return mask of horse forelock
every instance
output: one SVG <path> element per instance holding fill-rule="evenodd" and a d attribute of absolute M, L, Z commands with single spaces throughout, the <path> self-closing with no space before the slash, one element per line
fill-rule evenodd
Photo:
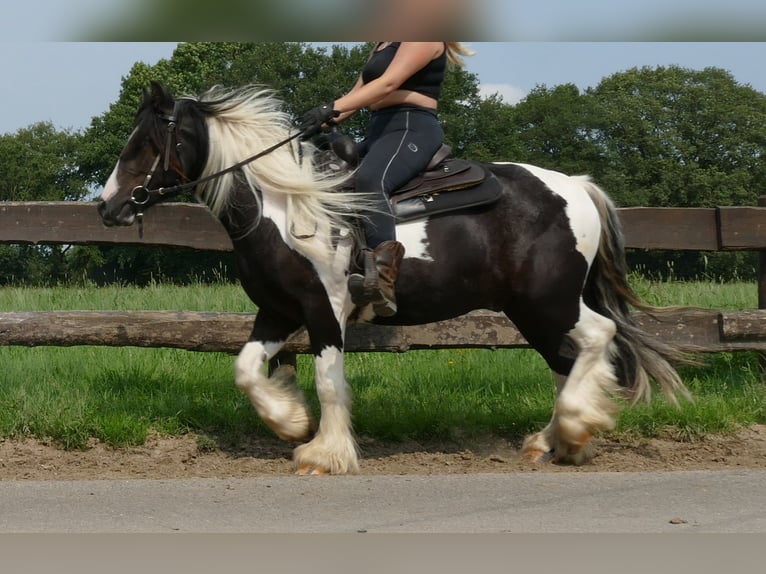
<path fill-rule="evenodd" d="M 296 144 L 291 142 L 246 165 L 242 171 L 257 202 L 268 201 L 270 197 L 282 198 L 287 220 L 280 229 L 317 230 L 311 237 L 303 238 L 288 234 L 284 239 L 311 258 L 330 257 L 332 230 L 343 230 L 349 227 L 348 216 L 362 208 L 361 202 L 348 194 L 337 193 L 338 187 L 347 181 L 348 175 L 320 175 L 313 162 L 314 146 L 307 142 Z M 195 99 L 206 120 L 210 144 L 207 162 L 201 176 L 212 174 L 237 163 L 288 138 L 295 130 L 289 116 L 272 90 L 256 86 L 234 89 L 212 88 Z M 220 216 L 232 206 L 233 175 L 227 174 L 199 187 L 199 194 L 216 216 Z M 303 145 L 302 152 L 296 148 Z"/>

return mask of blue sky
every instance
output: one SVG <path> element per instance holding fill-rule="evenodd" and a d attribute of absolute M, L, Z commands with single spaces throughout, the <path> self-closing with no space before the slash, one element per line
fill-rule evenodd
<path fill-rule="evenodd" d="M 766 93 L 766 43 L 661 43 L 639 42 L 630 43 L 492 42 L 468 42 L 477 54 L 467 59 L 468 70 L 477 74 L 485 92 L 499 92 L 511 104 L 537 85 L 553 86 L 571 82 L 582 89 L 597 85 L 602 78 L 633 67 L 676 64 L 693 69 L 715 66 L 729 70 L 739 82 Z M 0 76 L 3 88 L 0 110 L 0 134 L 12 133 L 37 121 L 51 121 L 59 129 L 80 129 L 88 126 L 92 117 L 101 115 L 119 95 L 121 79 L 137 60 L 151 64 L 172 54 L 176 43 L 71 43 L 37 42 L 22 43 L 0 42 Z M 317 103 L 306 102 L 307 108 Z"/>

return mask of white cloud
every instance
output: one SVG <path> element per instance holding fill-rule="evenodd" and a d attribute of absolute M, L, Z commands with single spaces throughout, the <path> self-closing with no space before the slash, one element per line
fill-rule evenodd
<path fill-rule="evenodd" d="M 479 93 L 481 97 L 485 98 L 495 94 L 499 95 L 506 104 L 515 105 L 527 95 L 526 91 L 518 87 L 511 84 L 503 84 L 483 83 L 479 85 Z"/>

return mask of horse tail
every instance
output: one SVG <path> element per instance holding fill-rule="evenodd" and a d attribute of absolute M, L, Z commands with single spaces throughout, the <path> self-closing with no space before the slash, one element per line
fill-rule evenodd
<path fill-rule="evenodd" d="M 617 327 L 614 343 L 616 348 L 612 358 L 620 385 L 627 389 L 633 403 L 651 398 L 651 378 L 657 383 L 671 402 L 678 404 L 677 396 L 681 395 L 687 398 L 691 396 L 671 363 L 692 363 L 678 349 L 657 339 L 640 329 L 631 316 L 630 306 L 652 315 L 660 315 L 670 309 L 650 305 L 641 300 L 630 287 L 628 280 L 628 269 L 625 257 L 624 238 L 617 211 L 614 204 L 604 191 L 588 178 L 581 178 L 582 182 L 597 209 L 602 226 L 598 252 L 592 264 L 583 294 L 586 304 L 594 310 L 613 320 Z"/>

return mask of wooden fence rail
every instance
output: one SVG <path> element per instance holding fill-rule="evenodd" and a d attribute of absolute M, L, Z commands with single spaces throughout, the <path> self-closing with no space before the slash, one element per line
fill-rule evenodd
<path fill-rule="evenodd" d="M 70 346 L 87 345 L 153 347 L 169 347 L 195 351 L 239 352 L 251 332 L 254 315 L 246 313 L 179 312 L 169 311 L 50 311 L 46 312 L 0 312 L 0 345 L 31 346 Z M 473 312 L 457 319 L 420 326 L 380 326 L 357 324 L 348 327 L 347 350 L 351 352 L 403 352 L 411 350 L 458 348 L 528 348 L 527 342 L 505 315 L 491 312 Z M 766 310 L 732 311 L 701 310 L 669 313 L 658 320 L 637 312 L 634 317 L 644 330 L 687 351 L 702 352 L 766 351 Z M 298 354 L 310 352 L 308 338 L 302 330 L 286 344 L 284 352 Z"/>
<path fill-rule="evenodd" d="M 232 244 L 223 227 L 204 206 L 184 203 L 160 204 L 147 211 L 144 217 L 144 236 L 140 239 L 137 226 L 125 227 L 104 227 L 93 203 L 79 202 L 0 202 L 0 243 L 35 244 L 126 244 L 156 246 L 173 246 L 218 251 L 232 251 Z M 753 207 L 681 208 L 622 208 L 618 210 L 624 231 L 627 247 L 643 249 L 701 250 L 766 250 L 766 207 Z"/>
<path fill-rule="evenodd" d="M 627 247 L 643 249 L 698 250 L 760 250 L 762 263 L 759 278 L 759 309 L 735 311 L 706 310 L 668 314 L 658 321 L 639 313 L 635 316 L 644 329 L 671 343 L 690 351 L 766 351 L 766 197 L 755 207 L 684 208 L 624 208 L 619 210 Z M 39 346 L 99 345 L 178 348 L 199 351 L 237 352 L 248 338 L 254 315 L 235 313 L 202 313 L 163 311 L 50 311 L 0 313 L 0 345 Z M 35 244 L 123 244 L 184 247 L 207 250 L 228 251 L 232 249 L 231 242 L 219 222 L 202 206 L 194 204 L 165 204 L 156 206 L 145 214 L 143 237 L 139 237 L 137 227 L 106 228 L 101 222 L 93 203 L 75 202 L 0 203 L 0 243 Z M 474 312 L 454 320 L 413 327 L 351 326 L 348 335 L 349 351 L 403 351 L 421 349 L 485 347 L 494 348 L 515 348 L 528 346 L 526 341 L 505 316 L 488 312 Z M 287 344 L 286 352 L 308 353 L 308 342 L 304 333 L 300 333 Z"/>

